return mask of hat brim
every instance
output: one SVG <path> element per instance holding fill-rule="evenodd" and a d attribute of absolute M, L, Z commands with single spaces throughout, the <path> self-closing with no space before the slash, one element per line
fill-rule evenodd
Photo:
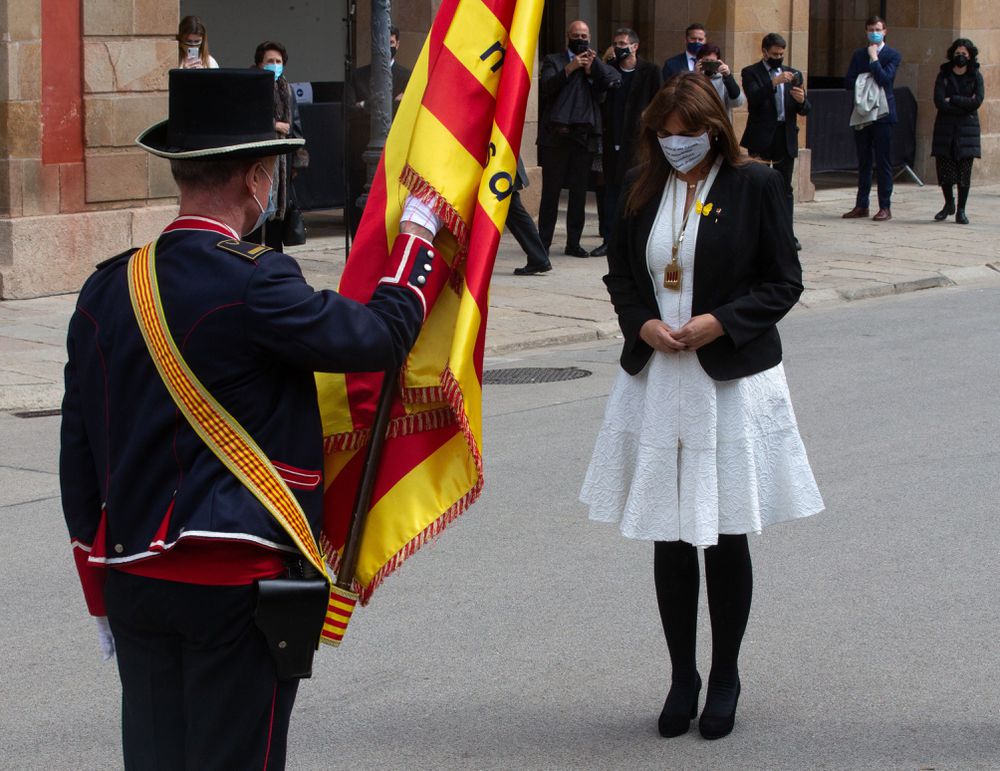
<path fill-rule="evenodd" d="M 161 121 L 142 132 L 135 140 L 136 145 L 157 156 L 170 159 L 188 159 L 197 160 L 235 158 L 249 158 L 288 154 L 305 145 L 305 140 L 301 138 L 290 138 L 240 143 L 231 145 L 192 150 L 171 146 L 167 141 L 167 121 Z"/>

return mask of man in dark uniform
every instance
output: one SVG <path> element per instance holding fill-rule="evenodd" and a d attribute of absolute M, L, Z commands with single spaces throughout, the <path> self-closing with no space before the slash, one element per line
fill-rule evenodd
<path fill-rule="evenodd" d="M 84 592 L 107 659 L 116 654 L 123 692 L 122 715 L 124 764 L 127 769 L 168 768 L 231 769 L 284 767 L 288 721 L 299 681 L 278 679 L 264 636 L 253 622 L 258 580 L 280 577 L 297 552 L 283 528 L 202 441 L 175 405 L 143 339 L 130 299 L 128 267 L 133 250 L 101 264 L 82 289 L 69 329 L 61 437 L 60 478 L 64 511 Z M 254 229 L 267 207 L 277 154 L 293 151 L 303 140 L 274 138 L 273 75 L 259 70 L 172 70 L 169 75 L 169 120 L 151 127 L 136 141 L 144 149 L 169 159 L 180 191 L 180 215 L 155 241 L 155 273 L 166 325 L 188 367 L 205 388 L 258 444 L 296 497 L 315 535 L 321 527 L 323 442 L 314 371 L 380 371 L 402 364 L 449 271 L 430 243 L 438 223 L 425 207 L 408 207 L 382 281 L 367 305 L 307 286 L 294 259 L 239 238 Z"/>

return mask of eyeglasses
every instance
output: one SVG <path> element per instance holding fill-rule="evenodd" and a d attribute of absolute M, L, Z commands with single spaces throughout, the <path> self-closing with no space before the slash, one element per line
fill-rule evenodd
<path fill-rule="evenodd" d="M 187 39 L 183 41 L 184 46 L 195 47 L 201 47 L 203 40 L 201 39 Z"/>

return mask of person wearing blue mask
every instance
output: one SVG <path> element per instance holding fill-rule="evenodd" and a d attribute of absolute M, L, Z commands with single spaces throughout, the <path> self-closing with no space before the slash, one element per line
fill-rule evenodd
<path fill-rule="evenodd" d="M 280 251 L 289 239 L 285 237 L 286 223 L 292 216 L 301 217 L 295 206 L 291 180 L 300 168 L 308 167 L 308 153 L 303 147 L 289 156 L 280 156 L 276 165 L 271 200 L 266 208 L 268 215 L 262 227 L 254 231 L 248 239 Z M 277 138 L 304 138 L 297 102 L 292 89 L 284 74 L 288 59 L 287 51 L 281 42 L 265 41 L 256 46 L 254 61 L 256 68 L 271 72 L 274 78 L 275 130 Z M 301 243 L 293 240 L 292 244 Z"/>
<path fill-rule="evenodd" d="M 884 94 L 886 113 L 873 122 L 855 128 L 855 140 L 858 162 L 858 191 L 854 208 L 842 215 L 844 219 L 863 218 L 869 216 L 869 199 L 872 181 L 872 162 L 873 152 L 878 186 L 878 210 L 872 219 L 879 222 L 891 220 L 891 197 L 893 186 L 891 155 L 891 135 L 897 116 L 894 92 L 894 80 L 901 63 L 901 53 L 885 44 L 887 29 L 884 19 L 874 15 L 866 21 L 867 46 L 854 51 L 845 80 L 845 89 L 856 93 L 856 84 L 860 76 L 867 74 Z"/>
<path fill-rule="evenodd" d="M 692 23 L 685 29 L 685 51 L 667 59 L 664 63 L 662 73 L 663 82 L 681 72 L 692 72 L 696 70 L 698 54 L 705 43 L 707 39 L 705 27 L 699 23 Z"/>

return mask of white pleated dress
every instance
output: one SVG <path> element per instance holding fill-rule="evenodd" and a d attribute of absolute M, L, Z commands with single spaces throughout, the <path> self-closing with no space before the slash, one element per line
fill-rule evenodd
<path fill-rule="evenodd" d="M 628 538 L 666 541 L 681 540 L 697 546 L 716 545 L 719 535 L 759 532 L 767 525 L 811 515 L 824 509 L 797 425 L 782 364 L 752 376 L 729 381 L 715 381 L 704 372 L 694 351 L 669 354 L 654 351 L 644 370 L 634 376 L 620 370 L 608 401 L 605 417 L 580 494 L 592 520 L 619 524 L 622 534 Z M 647 260 L 661 317 L 671 328 L 679 328 L 691 318 L 694 254 L 700 217 L 692 211 L 678 257 L 682 267 L 681 291 L 664 289 L 662 279 L 676 231 L 683 219 L 687 184 L 672 176 L 664 191 L 647 246 Z M 697 195 L 707 201 L 721 162 L 716 163 Z"/>

